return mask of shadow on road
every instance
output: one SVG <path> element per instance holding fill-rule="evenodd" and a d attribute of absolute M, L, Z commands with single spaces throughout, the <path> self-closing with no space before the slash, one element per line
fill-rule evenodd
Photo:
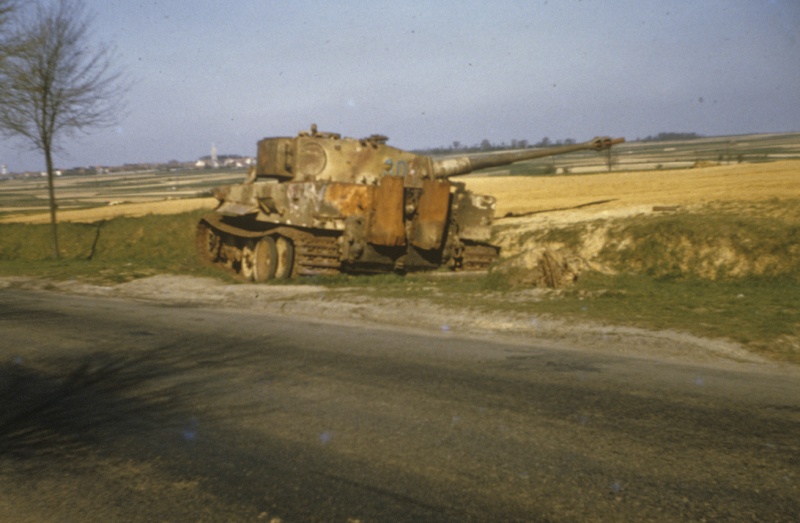
<path fill-rule="evenodd" d="M 180 371 L 157 356 L 168 348 L 163 347 L 142 355 L 130 356 L 97 353 L 60 365 L 63 371 L 55 371 L 29 366 L 20 359 L 0 365 L 0 456 L 31 457 L 55 454 L 62 456 L 101 443 L 106 444 L 120 437 L 127 437 L 188 418 L 184 404 L 189 389 L 187 381 L 178 379 Z"/>

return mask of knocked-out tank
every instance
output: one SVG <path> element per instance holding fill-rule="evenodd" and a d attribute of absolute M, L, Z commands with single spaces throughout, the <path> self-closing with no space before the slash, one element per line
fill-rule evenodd
<path fill-rule="evenodd" d="M 622 139 L 596 138 L 586 143 L 538 150 L 525 150 L 437 159 L 389 147 L 385 136 L 374 135 L 363 139 L 342 138 L 339 134 L 319 132 L 314 125 L 309 132 L 300 132 L 297 137 L 266 138 L 258 142 L 257 162 L 244 183 L 217 188 L 214 193 L 219 202 L 217 209 L 199 220 L 196 245 L 202 259 L 234 271 L 245 279 L 260 282 L 276 278 L 349 272 L 377 272 L 430 270 L 445 266 L 455 270 L 485 270 L 498 257 L 498 248 L 489 243 L 495 203 L 493 196 L 473 194 L 463 183 L 448 180 L 451 176 L 530 159 L 588 149 L 603 150 Z"/>

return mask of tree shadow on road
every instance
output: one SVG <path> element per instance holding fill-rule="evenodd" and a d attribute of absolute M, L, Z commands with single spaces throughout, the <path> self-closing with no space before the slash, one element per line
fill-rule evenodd
<path fill-rule="evenodd" d="M 107 444 L 119 438 L 140 435 L 149 431 L 180 423 L 190 418 L 185 400 L 191 388 L 188 380 L 181 376 L 181 370 L 157 357 L 166 347 L 133 356 L 99 353 L 60 363 L 60 370 L 27 365 L 21 360 L 0 364 L 0 456 L 21 458 L 52 455 L 65 456 L 98 444 Z"/>

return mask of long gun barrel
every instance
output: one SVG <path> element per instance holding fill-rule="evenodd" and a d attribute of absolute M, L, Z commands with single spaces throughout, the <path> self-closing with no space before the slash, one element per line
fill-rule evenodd
<path fill-rule="evenodd" d="M 438 159 L 432 161 L 434 178 L 443 178 L 470 173 L 474 171 L 486 168 L 506 165 L 521 161 L 564 154 L 584 150 L 591 150 L 602 151 L 609 148 L 613 145 L 625 142 L 623 138 L 597 137 L 589 141 L 579 144 L 568 145 L 534 150 L 523 150 L 477 155 L 470 155 L 452 158 Z"/>

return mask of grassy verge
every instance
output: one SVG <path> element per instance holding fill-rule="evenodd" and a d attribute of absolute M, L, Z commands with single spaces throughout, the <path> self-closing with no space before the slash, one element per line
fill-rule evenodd
<path fill-rule="evenodd" d="M 365 277 L 345 276 L 318 279 L 314 282 L 336 288 L 347 288 L 354 294 L 411 299 L 423 298 L 438 304 L 468 304 L 478 314 L 482 311 L 504 311 L 536 315 L 552 315 L 578 321 L 584 320 L 606 324 L 658 330 L 670 329 L 704 337 L 728 339 L 742 343 L 761 355 L 779 360 L 800 363 L 800 309 L 797 305 L 797 298 L 800 294 L 800 284 L 792 278 L 782 277 L 775 278 L 758 276 L 720 281 L 697 278 L 654 278 L 641 274 L 611 274 L 587 273 L 570 289 L 544 291 L 533 294 L 528 291 L 513 288 L 504 275 L 496 274 L 479 277 L 443 278 L 432 275 L 418 275 L 411 277 L 387 275 Z"/>
<path fill-rule="evenodd" d="M 442 277 L 435 274 L 404 277 L 393 275 L 299 279 L 291 283 L 321 285 L 367 295 L 413 299 L 424 298 L 440 304 L 468 304 L 475 309 L 557 315 L 579 320 L 656 329 L 671 329 L 709 337 L 732 339 L 744 343 L 754 351 L 778 359 L 800 363 L 800 309 L 797 305 L 800 287 L 796 261 L 787 264 L 776 253 L 783 241 L 794 242 L 795 219 L 773 221 L 774 214 L 759 208 L 763 220 L 736 227 L 734 218 L 717 216 L 716 227 L 707 217 L 698 220 L 696 216 L 660 218 L 648 224 L 618 224 L 631 239 L 667 234 L 663 242 L 642 241 L 640 253 L 632 251 L 635 241 L 626 241 L 625 264 L 631 265 L 630 259 L 647 260 L 650 255 L 654 261 L 637 266 L 637 272 L 619 272 L 615 275 L 585 273 L 575 286 L 566 290 L 536 292 L 513 288 L 506 276 L 496 273 L 479 277 Z M 179 215 L 120 218 L 97 224 L 60 224 L 61 260 L 52 260 L 49 225 L 0 224 L 0 276 L 24 276 L 55 280 L 77 279 L 93 283 L 117 283 L 157 274 L 182 274 L 217 277 L 232 281 L 225 273 L 199 264 L 194 253 L 194 227 L 202 211 Z M 769 272 L 732 277 L 730 270 L 716 271 L 716 280 L 701 277 L 692 264 L 673 262 L 663 266 L 665 253 L 647 254 L 653 249 L 669 249 L 670 235 L 685 237 L 687 229 L 692 234 L 720 238 L 720 230 L 728 230 L 732 236 L 745 234 L 770 254 Z M 559 240 L 578 241 L 581 234 L 569 234 Z M 620 255 L 618 250 L 605 253 L 612 262 Z"/>
<path fill-rule="evenodd" d="M 800 285 L 793 278 L 754 276 L 736 279 L 717 281 L 693 277 L 682 279 L 651 278 L 641 274 L 624 274 L 612 276 L 591 274 L 584 278 L 577 287 L 566 292 L 554 309 L 571 316 L 622 325 L 636 326 L 654 329 L 675 329 L 706 337 L 731 339 L 742 343 L 759 353 L 782 360 L 800 362 L 798 346 L 800 330 L 800 310 L 797 306 L 797 298 L 800 294 Z"/>
<path fill-rule="evenodd" d="M 0 224 L 0 276 L 30 276 L 55 280 L 78 279 L 93 283 L 119 283 L 156 274 L 181 274 L 215 276 L 225 278 L 225 274 L 198 263 L 194 248 L 194 232 L 196 223 L 203 211 L 174 215 L 151 215 L 140 218 L 117 218 L 109 221 L 91 224 L 63 223 L 58 227 L 61 258 L 57 260 L 52 258 L 50 225 Z"/>

